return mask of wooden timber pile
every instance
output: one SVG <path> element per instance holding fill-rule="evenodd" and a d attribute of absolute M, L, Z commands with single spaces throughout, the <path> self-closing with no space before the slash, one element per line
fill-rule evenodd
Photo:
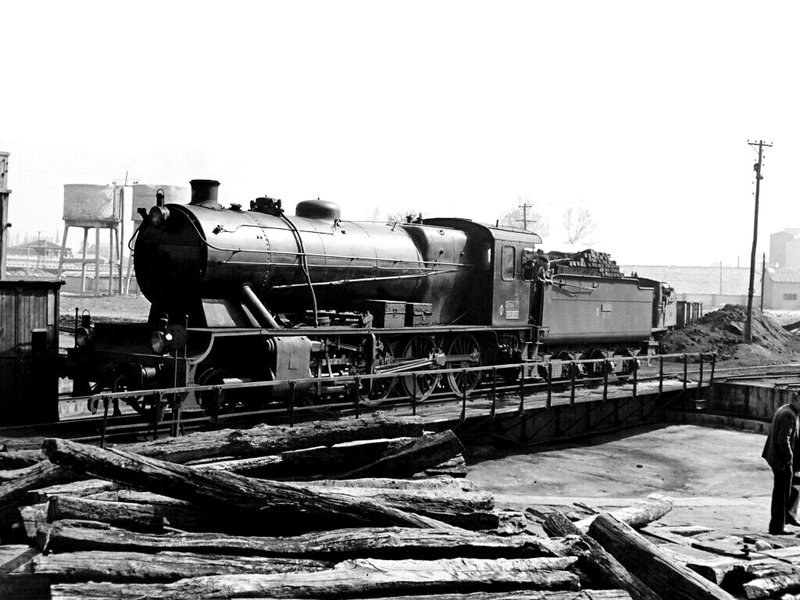
<path fill-rule="evenodd" d="M 420 420 L 374 418 L 297 426 L 215 431 L 109 449 L 49 438 L 33 463 L 15 463 L 0 476 L 0 503 L 4 508 L 0 534 L 0 598 L 98 599 L 103 598 L 331 598 L 454 599 L 600 600 L 696 598 L 728 599 L 734 597 L 717 585 L 734 569 L 714 563 L 692 570 L 678 552 L 670 552 L 635 530 L 658 530 L 652 524 L 672 507 L 666 499 L 658 499 L 613 514 L 601 513 L 572 521 L 559 512 L 531 508 L 524 514 L 497 511 L 493 498 L 463 477 L 460 442 L 452 432 L 424 434 Z M 763 560 L 750 573 L 750 584 L 758 580 L 786 581 L 789 571 L 771 572 Z M 428 469 L 450 475 L 423 476 Z"/>

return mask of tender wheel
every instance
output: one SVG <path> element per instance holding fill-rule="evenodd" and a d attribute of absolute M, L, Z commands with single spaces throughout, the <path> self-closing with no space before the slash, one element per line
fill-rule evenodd
<path fill-rule="evenodd" d="M 416 393 L 416 399 L 420 401 L 425 399 L 431 395 L 440 382 L 441 376 L 437 373 L 412 376 L 409 375 L 400 377 L 401 384 L 405 393 L 410 396 Z M 407 343 L 402 354 L 402 359 L 431 359 L 438 351 L 435 341 L 429 336 L 414 336 Z"/>
<path fill-rule="evenodd" d="M 616 366 L 613 360 L 609 359 L 605 362 L 589 363 L 585 364 L 586 372 L 587 376 L 592 377 L 602 377 L 606 371 L 610 374 L 614 373 Z M 606 359 L 606 353 L 599 348 L 595 348 L 584 357 L 588 359 Z"/>
<path fill-rule="evenodd" d="M 451 341 L 448 352 L 448 368 L 467 368 L 481 365 L 481 348 L 476 338 L 470 334 L 460 334 Z M 459 371 L 447 374 L 447 381 L 450 388 L 454 393 L 459 394 L 472 391 L 480 381 L 482 373 L 474 371 L 466 372 Z"/>
<path fill-rule="evenodd" d="M 568 351 L 563 351 L 557 355 L 557 359 L 565 361 L 562 371 L 562 377 L 565 379 L 571 379 L 574 371 L 574 375 L 576 379 L 586 376 L 586 363 L 575 363 L 571 362 L 574 358 Z"/>

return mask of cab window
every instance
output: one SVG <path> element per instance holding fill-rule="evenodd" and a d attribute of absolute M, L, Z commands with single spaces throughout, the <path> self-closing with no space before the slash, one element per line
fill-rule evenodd
<path fill-rule="evenodd" d="M 534 253 L 533 248 L 524 247 L 521 252 L 521 257 L 520 261 L 521 265 L 521 273 L 523 281 L 531 281 L 534 277 L 535 268 Z"/>
<path fill-rule="evenodd" d="M 501 253 L 501 280 L 510 281 L 515 278 L 515 269 L 516 265 L 515 254 L 515 248 L 512 246 L 503 246 Z"/>

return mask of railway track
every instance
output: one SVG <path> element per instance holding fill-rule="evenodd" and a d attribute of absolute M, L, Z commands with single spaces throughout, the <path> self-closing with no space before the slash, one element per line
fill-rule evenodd
<path fill-rule="evenodd" d="M 166 401 L 157 413 L 153 411 L 143 415 L 126 406 L 124 400 L 130 393 L 105 394 L 79 397 L 61 396 L 59 404 L 86 407 L 82 415 L 50 423 L 0 428 L 0 439 L 13 440 L 14 447 L 22 447 L 28 439 L 30 446 L 37 446 L 43 437 L 61 437 L 93 443 L 115 442 L 183 434 L 203 429 L 222 427 L 240 427 L 255 423 L 292 424 L 297 421 L 328 419 L 383 410 L 405 410 L 410 414 L 421 413 L 433 407 L 449 407 L 456 413 L 475 403 L 497 402 L 504 406 L 529 402 L 569 392 L 573 398 L 583 390 L 597 390 L 603 385 L 615 391 L 628 384 L 636 395 L 636 386 L 659 380 L 682 381 L 684 388 L 707 384 L 712 380 L 739 381 L 800 376 L 800 364 L 766 365 L 752 367 L 703 365 L 686 361 L 670 362 L 653 358 L 631 374 L 554 380 L 549 383 L 537 378 L 504 384 L 497 378 L 461 395 L 448 391 L 437 391 L 423 401 L 407 396 L 394 396 L 379 400 L 370 400 L 354 393 L 337 396 L 321 403 L 275 402 L 259 410 L 247 410 L 243 408 L 211 416 L 202 410 L 177 410 Z M 177 388 L 173 390 L 159 390 L 165 399 L 188 389 Z M 125 414 L 113 413 L 115 399 Z M 261 384 L 241 384 L 237 387 L 253 387 Z M 93 404 L 95 408 L 94 413 L 87 408 Z"/>

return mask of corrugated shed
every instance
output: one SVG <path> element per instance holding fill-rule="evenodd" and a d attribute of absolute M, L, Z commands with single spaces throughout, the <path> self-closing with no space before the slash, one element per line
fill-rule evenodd
<path fill-rule="evenodd" d="M 768 277 L 775 283 L 800 283 L 800 268 L 792 267 L 784 267 L 776 268 L 768 267 L 767 269 Z"/>
<path fill-rule="evenodd" d="M 621 265 L 620 268 L 627 276 L 634 272 L 640 276 L 668 283 L 680 294 L 708 295 L 712 294 L 729 295 L 747 295 L 749 284 L 749 267 L 691 266 Z M 757 271 L 755 282 L 757 290 L 760 284 L 760 273 Z"/>

